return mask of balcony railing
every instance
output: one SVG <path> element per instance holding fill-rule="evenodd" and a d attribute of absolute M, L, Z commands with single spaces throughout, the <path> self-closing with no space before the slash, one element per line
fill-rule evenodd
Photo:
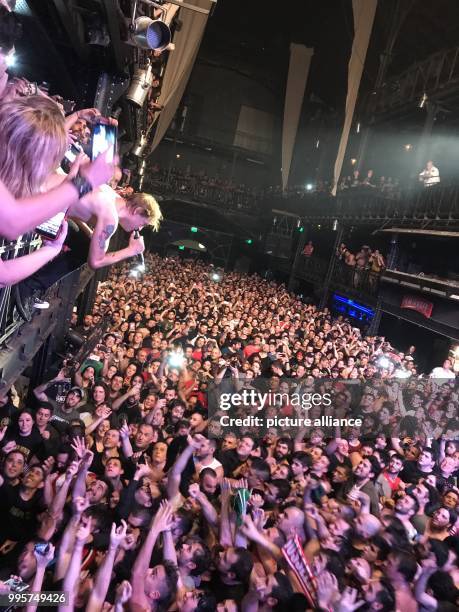
<path fill-rule="evenodd" d="M 459 185 L 440 185 L 427 188 L 416 188 L 403 190 L 399 199 L 388 198 L 370 188 L 357 188 L 339 192 L 336 198 L 330 196 L 326 194 L 314 194 L 306 195 L 302 198 L 291 198 L 285 199 L 280 196 L 270 198 L 270 203 L 273 208 L 282 208 L 299 214 L 307 219 L 357 219 L 370 221 L 399 220 L 415 221 L 420 220 L 442 221 L 448 223 L 459 222 Z"/>
<path fill-rule="evenodd" d="M 197 176 L 184 176 L 173 174 L 162 173 L 150 177 L 146 182 L 156 193 L 173 195 L 176 199 L 186 199 L 207 204 L 223 207 L 225 210 L 253 215 L 257 215 L 261 204 L 261 200 L 254 190 L 247 188 L 226 184 L 220 184 L 215 180 Z"/>

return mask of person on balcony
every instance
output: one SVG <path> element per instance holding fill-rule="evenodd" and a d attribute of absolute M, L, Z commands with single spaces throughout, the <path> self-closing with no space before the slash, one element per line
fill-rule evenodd
<path fill-rule="evenodd" d="M 440 177 L 438 168 L 433 165 L 433 160 L 428 160 L 425 168 L 419 175 L 419 180 L 423 183 L 426 188 L 440 183 Z"/>
<path fill-rule="evenodd" d="M 308 257 L 308 258 L 311 257 L 314 251 L 314 247 L 312 241 L 309 241 L 305 246 L 302 252 L 303 256 Z"/>

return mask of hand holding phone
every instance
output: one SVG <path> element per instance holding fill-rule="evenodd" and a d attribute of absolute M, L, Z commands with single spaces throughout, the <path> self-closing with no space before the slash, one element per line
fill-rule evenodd
<path fill-rule="evenodd" d="M 108 163 L 112 163 L 115 161 L 117 138 L 117 130 L 116 126 L 103 123 L 97 123 L 93 126 L 91 144 L 91 159 L 94 161 L 100 154 L 105 153 L 105 158 Z"/>

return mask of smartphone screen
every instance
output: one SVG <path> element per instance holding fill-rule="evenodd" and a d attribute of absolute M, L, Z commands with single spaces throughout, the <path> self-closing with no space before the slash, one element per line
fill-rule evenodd
<path fill-rule="evenodd" d="M 56 239 L 65 216 L 65 212 L 61 212 L 41 224 L 36 228 L 36 232 L 46 238 L 50 240 Z"/>
<path fill-rule="evenodd" d="M 117 134 L 117 129 L 115 126 L 99 123 L 94 125 L 92 135 L 92 145 L 91 156 L 93 160 L 100 154 L 108 149 L 107 158 L 108 162 L 113 162 L 116 150 Z"/>

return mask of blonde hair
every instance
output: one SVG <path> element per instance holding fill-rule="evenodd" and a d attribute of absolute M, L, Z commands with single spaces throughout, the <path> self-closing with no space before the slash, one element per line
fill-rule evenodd
<path fill-rule="evenodd" d="M 65 119 L 58 105 L 52 100 L 43 96 L 31 96 L 24 98 L 20 98 L 0 104 L 0 178 L 15 197 L 24 197 L 39 193 L 48 175 L 57 168 L 64 155 L 67 148 L 67 135 L 65 127 Z"/>
<path fill-rule="evenodd" d="M 162 220 L 163 216 L 157 201 L 152 195 L 144 193 L 135 193 L 126 199 L 126 206 L 130 212 L 137 212 L 148 219 L 147 224 L 152 227 L 156 231 L 158 231 L 160 222 Z M 135 210 L 140 209 L 142 210 Z"/>

